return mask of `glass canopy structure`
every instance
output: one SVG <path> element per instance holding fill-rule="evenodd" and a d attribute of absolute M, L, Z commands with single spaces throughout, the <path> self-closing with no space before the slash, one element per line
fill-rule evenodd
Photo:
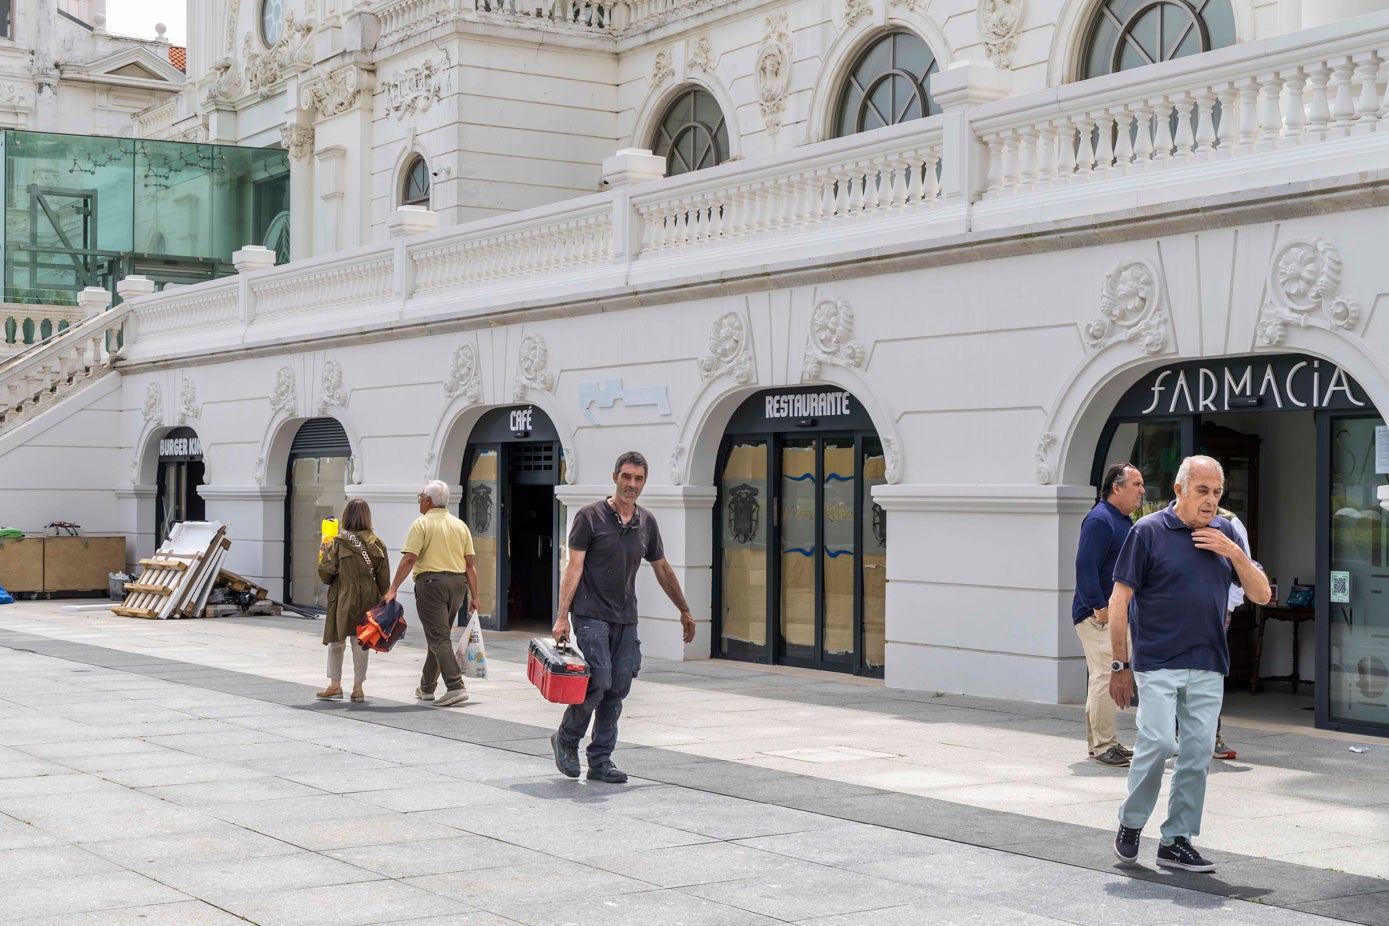
<path fill-rule="evenodd" d="M 276 251 L 280 262 L 288 261 L 289 197 L 288 151 L 282 150 L 122 138 L 0 131 L 3 158 L 4 234 L 0 254 L 3 258 L 3 302 L 70 306 L 84 287 L 99 286 L 114 293 L 116 282 L 131 274 L 147 276 L 161 289 L 169 283 L 191 283 L 230 274 L 232 253 L 249 244 L 262 244 Z"/>

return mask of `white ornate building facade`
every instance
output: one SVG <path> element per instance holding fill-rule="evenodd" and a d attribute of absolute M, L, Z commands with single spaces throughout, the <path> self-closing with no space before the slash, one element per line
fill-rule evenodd
<path fill-rule="evenodd" d="M 1140 465 L 1160 502 L 1181 456 L 1204 449 L 1226 460 L 1231 494 L 1270 573 L 1316 586 L 1309 633 L 1266 613 L 1261 670 L 1314 679 L 1319 725 L 1388 730 L 1389 538 L 1377 496 L 1389 470 L 1389 322 L 1376 311 L 1388 290 L 1389 2 L 1288 0 L 733 0 L 596 0 L 525 5 L 477 0 L 223 0 L 191 5 L 187 88 L 136 120 L 142 135 L 290 148 L 293 262 L 279 267 L 255 247 L 239 252 L 237 276 L 154 295 L 129 279 L 124 301 L 18 365 L 0 366 L 0 507 L 17 527 L 59 518 L 130 536 L 132 560 L 157 542 L 170 436 L 197 436 L 204 511 L 231 526 L 231 567 L 302 603 L 312 603 L 317 520 L 351 495 L 369 500 L 381 535 L 401 541 L 423 479 L 446 479 L 478 536 L 485 610 L 504 627 L 544 622 L 570 512 L 605 493 L 617 453 L 640 448 L 653 464 L 646 494 L 700 622 L 690 645 L 648 574 L 639 588 L 647 652 L 683 658 L 730 657 L 885 676 L 887 685 L 1065 702 L 1082 698 L 1085 665 L 1069 619 L 1076 534 L 1102 464 L 1125 457 Z M 1232 646 L 1240 672 L 1260 676 L 1249 636 Z M 124 325 L 124 346 L 112 356 L 106 333 Z"/>

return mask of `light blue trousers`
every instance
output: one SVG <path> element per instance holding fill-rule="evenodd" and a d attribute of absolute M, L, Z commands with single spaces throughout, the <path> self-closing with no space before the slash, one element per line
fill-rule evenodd
<path fill-rule="evenodd" d="M 1200 831 L 1208 772 L 1213 756 L 1217 727 L 1223 700 L 1224 676 L 1214 671 L 1168 669 L 1134 673 L 1139 695 L 1136 723 L 1137 739 L 1127 781 L 1128 795 L 1118 811 L 1122 826 L 1141 829 L 1148 822 L 1159 796 L 1166 760 L 1177 749 L 1170 791 L 1167 817 L 1161 828 L 1161 844 L 1170 845 L 1178 836 L 1195 837 Z M 1180 742 L 1178 751 L 1177 722 L 1180 721 Z"/>

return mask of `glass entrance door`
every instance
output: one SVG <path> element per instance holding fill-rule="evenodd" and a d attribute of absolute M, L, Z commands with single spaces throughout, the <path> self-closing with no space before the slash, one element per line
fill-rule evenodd
<path fill-rule="evenodd" d="M 818 439 L 798 439 L 783 440 L 778 457 L 780 474 L 778 507 L 780 568 L 778 623 L 778 648 L 782 661 L 791 664 L 812 666 L 816 663 L 818 622 L 817 591 L 817 558 L 820 514 L 817 471 Z"/>
<path fill-rule="evenodd" d="M 473 538 L 477 573 L 480 622 L 486 627 L 496 629 L 499 618 L 497 607 L 499 579 L 498 564 L 502 514 L 501 485 L 499 477 L 500 450 L 498 445 L 478 445 L 473 451 L 465 482 L 460 517 L 468 526 Z"/>
<path fill-rule="evenodd" d="M 1318 723 L 1384 734 L 1389 731 L 1389 519 L 1379 503 L 1377 489 L 1389 481 L 1389 433 L 1382 418 L 1327 416 L 1318 430 L 1324 464 L 1319 467 L 1327 480 L 1325 503 L 1320 505 L 1324 536 L 1317 588 L 1319 652 L 1327 654 L 1327 669 L 1318 668 Z"/>

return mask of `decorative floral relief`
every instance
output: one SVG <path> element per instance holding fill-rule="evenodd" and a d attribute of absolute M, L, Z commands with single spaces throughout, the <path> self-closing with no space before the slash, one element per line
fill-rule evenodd
<path fill-rule="evenodd" d="M 159 383 L 153 381 L 147 384 L 145 400 L 142 407 L 142 413 L 145 420 L 150 421 L 156 421 L 160 418 L 162 401 Z"/>
<path fill-rule="evenodd" d="M 211 66 L 205 99 L 214 103 L 228 103 L 241 96 L 243 83 L 242 77 L 236 66 L 235 58 L 227 56 L 216 60 Z"/>
<path fill-rule="evenodd" d="M 437 478 L 436 467 L 436 455 L 434 451 L 427 451 L 424 457 L 423 481 L 428 482 Z"/>
<path fill-rule="evenodd" d="M 715 67 L 715 63 L 711 40 L 706 33 L 697 37 L 690 43 L 687 58 L 686 69 L 688 73 L 701 72 L 712 73 Z"/>
<path fill-rule="evenodd" d="M 324 364 L 321 380 L 322 389 L 321 396 L 318 406 L 318 415 L 324 415 L 330 406 L 335 406 L 346 409 L 347 397 L 343 388 L 343 374 L 341 364 L 336 361 L 330 360 Z"/>
<path fill-rule="evenodd" d="M 1054 434 L 1050 432 L 1044 432 L 1040 437 L 1035 454 L 1036 466 L 1035 477 L 1038 484 L 1045 485 L 1052 483 L 1056 477 L 1051 459 L 1051 451 L 1056 439 Z"/>
<path fill-rule="evenodd" d="M 270 402 L 272 411 L 280 412 L 287 416 L 294 416 L 297 408 L 297 397 L 295 393 L 293 372 L 291 367 L 283 366 L 277 371 L 275 384 L 270 396 Z"/>
<path fill-rule="evenodd" d="M 1145 261 L 1128 261 L 1121 264 L 1105 278 L 1099 306 L 1100 316 L 1085 326 L 1083 334 L 1086 347 L 1094 353 L 1120 341 L 1136 341 L 1143 353 L 1152 354 L 1160 352 L 1167 346 L 1170 325 L 1168 317 L 1161 309 L 1161 289 L 1157 275 Z"/>
<path fill-rule="evenodd" d="M 571 485 L 577 484 L 578 475 L 577 458 L 576 453 L 572 445 L 562 445 L 562 452 L 564 463 L 563 471 L 566 484 Z"/>
<path fill-rule="evenodd" d="M 444 385 L 444 390 L 447 398 L 452 399 L 460 395 L 469 403 L 475 404 L 481 401 L 482 391 L 479 373 L 479 367 L 476 349 L 470 344 L 464 344 L 453 352 L 449 376 Z"/>
<path fill-rule="evenodd" d="M 903 7 L 913 12 L 924 11 L 930 0 L 891 0 L 891 5 Z"/>
<path fill-rule="evenodd" d="M 179 398 L 179 408 L 177 418 L 179 424 L 185 424 L 200 417 L 201 408 L 197 401 L 197 393 L 196 384 L 190 379 L 185 378 L 180 381 Z"/>
<path fill-rule="evenodd" d="M 316 110 L 321 118 L 326 118 L 347 112 L 356 107 L 364 92 L 370 90 L 371 80 L 370 73 L 354 65 L 347 65 L 315 77 L 306 84 L 301 93 L 301 104 L 304 109 Z"/>
<path fill-rule="evenodd" d="M 775 137 L 779 132 L 790 84 L 792 60 L 792 45 L 789 29 L 789 18 L 785 11 L 774 16 L 766 16 L 765 21 L 767 31 L 760 45 L 756 61 L 755 72 L 761 112 L 768 134 Z"/>
<path fill-rule="evenodd" d="M 1258 342 L 1266 347 L 1283 344 L 1289 324 L 1305 327 L 1310 325 L 1328 330 L 1352 329 L 1360 322 L 1361 306 L 1355 297 L 1339 293 L 1342 277 L 1342 262 L 1338 249 L 1326 239 L 1292 239 L 1276 253 L 1270 264 L 1268 287 L 1270 296 L 1263 308 L 1257 328 Z"/>
<path fill-rule="evenodd" d="M 681 444 L 676 444 L 673 448 L 670 457 L 670 484 L 678 486 L 682 484 L 682 462 L 686 449 L 685 445 Z"/>
<path fill-rule="evenodd" d="M 862 344 L 852 340 L 854 321 L 853 313 L 847 301 L 842 299 L 820 301 L 812 314 L 810 335 L 808 341 L 802 373 L 802 381 L 811 381 L 819 378 L 824 364 L 832 364 L 846 367 L 861 367 L 866 359 L 866 350 Z"/>
<path fill-rule="evenodd" d="M 986 55 L 997 68 L 1010 69 L 1025 12 L 1025 0 L 982 0 L 978 5 L 978 27 L 985 46 Z"/>
<path fill-rule="evenodd" d="M 861 18 L 872 13 L 872 0 L 846 0 L 845 4 L 843 22 L 845 28 L 851 27 Z"/>
<path fill-rule="evenodd" d="M 269 96 L 277 83 L 289 74 L 304 70 L 313 64 L 313 44 L 311 40 L 316 26 L 312 20 L 299 21 L 292 10 L 285 13 L 284 28 L 279 38 L 270 48 L 263 52 L 259 51 L 259 43 L 252 32 L 245 33 L 243 44 L 243 52 L 247 90 Z"/>
<path fill-rule="evenodd" d="M 660 50 L 655 56 L 651 76 L 651 87 L 657 87 L 674 76 L 673 58 L 671 50 Z"/>
<path fill-rule="evenodd" d="M 884 478 L 890 484 L 897 484 L 901 478 L 899 453 L 895 439 L 891 437 L 881 437 L 884 454 Z"/>
<path fill-rule="evenodd" d="M 0 84 L 0 105 L 12 108 L 20 107 L 27 103 L 27 94 L 23 85 L 9 82 Z"/>
<path fill-rule="evenodd" d="M 709 355 L 699 358 L 698 363 L 703 379 L 708 380 L 726 372 L 731 373 L 738 384 L 745 385 L 753 380 L 753 363 L 747 335 L 747 327 L 742 317 L 734 312 L 728 312 L 718 317 L 712 324 L 708 341 Z"/>
<path fill-rule="evenodd" d="M 434 103 L 440 101 L 447 89 L 449 61 L 447 55 L 442 63 L 426 60 L 420 67 L 412 67 L 397 73 L 380 85 L 385 93 L 388 108 L 399 121 L 407 116 L 428 111 Z"/>
<path fill-rule="evenodd" d="M 523 401 L 528 388 L 534 388 L 546 392 L 553 392 L 556 382 L 554 375 L 546 370 L 548 363 L 548 351 L 544 337 L 532 334 L 524 337 L 520 345 L 518 356 L 518 366 L 513 391 L 514 401 Z"/>
<path fill-rule="evenodd" d="M 286 124 L 280 128 L 282 147 L 287 149 L 292 160 L 299 161 L 303 160 L 313 153 L 315 141 L 314 129 L 309 126 Z"/>
<path fill-rule="evenodd" d="M 255 461 L 254 468 L 254 480 L 257 485 L 264 485 L 266 476 L 266 458 L 263 456 L 258 456 Z"/>
<path fill-rule="evenodd" d="M 348 484 L 355 485 L 362 485 L 364 478 L 364 462 L 359 454 L 349 455 L 346 472 L 346 479 Z"/>

